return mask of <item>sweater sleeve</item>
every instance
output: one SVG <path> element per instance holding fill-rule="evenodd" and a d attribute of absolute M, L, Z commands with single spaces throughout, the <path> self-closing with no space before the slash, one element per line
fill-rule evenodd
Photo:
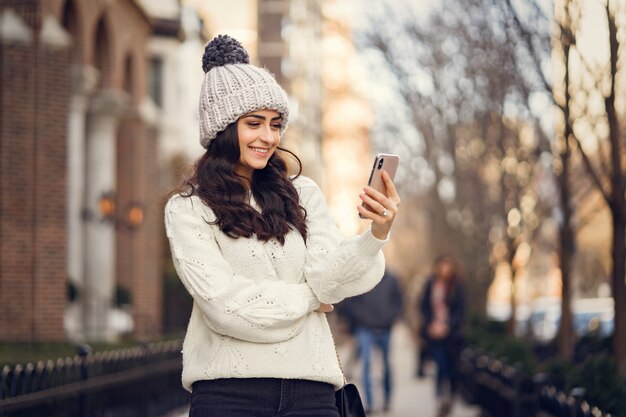
<path fill-rule="evenodd" d="M 307 240 L 307 252 L 304 273 L 306 280 L 319 300 L 324 303 L 334 304 L 348 297 L 355 296 L 369 291 L 381 280 L 384 270 L 385 262 L 381 249 L 386 242 L 375 238 L 369 229 L 363 233 L 351 238 L 343 239 L 335 223 L 331 217 L 323 193 L 313 181 L 305 177 L 299 177 L 295 185 L 300 188 L 301 204 L 306 208 L 308 233 Z"/>
<path fill-rule="evenodd" d="M 171 249 L 173 262 L 180 279 L 202 313 L 208 327 L 217 333 L 243 340 L 259 343 L 273 343 L 287 340 L 298 334 L 302 329 L 306 316 L 321 305 L 307 283 L 291 284 L 280 281 L 266 280 L 257 282 L 236 274 L 223 256 L 214 236 L 214 227 L 206 222 L 207 210 L 202 210 L 203 204 L 193 198 L 174 196 L 167 203 L 165 209 L 165 226 Z"/>

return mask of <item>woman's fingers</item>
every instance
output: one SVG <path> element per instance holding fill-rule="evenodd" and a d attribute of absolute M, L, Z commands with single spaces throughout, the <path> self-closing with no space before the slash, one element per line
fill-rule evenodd
<path fill-rule="evenodd" d="M 382 174 L 386 185 L 386 195 L 369 186 L 364 188 L 364 193 L 360 196 L 362 200 L 372 208 L 375 213 L 376 211 L 379 215 L 392 213 L 394 214 L 397 212 L 400 201 L 397 191 L 393 182 L 387 173 L 384 170 Z"/>
<path fill-rule="evenodd" d="M 385 186 L 385 193 L 382 193 L 369 186 L 364 188 L 364 193 L 359 195 L 364 204 L 356 208 L 363 218 L 372 220 L 372 232 L 374 236 L 382 240 L 387 238 L 389 231 L 397 213 L 400 202 L 400 198 L 393 182 L 387 171 L 383 171 L 382 176 Z"/>
<path fill-rule="evenodd" d="M 382 215 L 385 211 L 386 210 L 386 206 L 381 203 L 380 200 L 375 199 L 371 196 L 365 192 L 359 195 L 361 199 L 370 209 L 372 211 L 375 213 L 380 214 Z"/>
<path fill-rule="evenodd" d="M 381 223 L 385 221 L 384 217 L 375 211 L 370 208 L 364 207 L 366 206 L 359 205 L 358 207 L 357 205 L 357 210 L 361 215 L 363 219 L 368 219 L 376 222 L 380 222 Z"/>
<path fill-rule="evenodd" d="M 358 211 L 362 216 L 362 218 L 369 219 L 377 223 L 381 224 L 390 223 L 395 215 L 395 213 L 390 210 L 386 209 L 385 207 L 371 199 L 365 194 L 361 194 L 360 198 L 364 201 L 365 205 L 356 206 Z"/>
<path fill-rule="evenodd" d="M 392 201 L 398 206 L 401 201 L 394 183 L 390 176 L 387 172 L 383 170 L 382 175 L 383 180 L 385 184 L 387 192 L 387 197 Z"/>
<path fill-rule="evenodd" d="M 331 304 L 326 304 L 322 303 L 318 309 L 315 311 L 323 313 L 329 313 L 333 311 L 334 310 L 334 306 Z"/>
<path fill-rule="evenodd" d="M 382 171 L 382 178 L 386 187 L 385 194 L 367 185 L 364 189 L 369 195 L 378 200 L 385 205 L 385 201 L 389 201 L 398 206 L 400 202 L 400 198 L 397 192 L 394 182 L 386 171 Z"/>

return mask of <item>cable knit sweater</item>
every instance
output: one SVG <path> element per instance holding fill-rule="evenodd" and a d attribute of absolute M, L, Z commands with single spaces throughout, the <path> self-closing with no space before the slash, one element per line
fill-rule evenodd
<path fill-rule="evenodd" d="M 343 380 L 326 314 L 315 312 L 321 303 L 335 304 L 345 298 L 367 292 L 380 281 L 384 270 L 384 260 L 381 249 L 385 242 L 377 239 L 369 231 L 349 239 L 343 239 L 329 214 L 323 194 L 312 180 L 301 176 L 293 181 L 300 196 L 300 203 L 307 211 L 308 237 L 306 243 L 297 231 L 289 232 L 283 245 L 273 239 L 265 243 L 254 238 L 230 238 L 214 225 L 215 215 L 197 196 L 188 197 L 173 196 L 165 206 L 165 223 L 175 267 L 182 282 L 193 298 L 193 308 L 183 346 L 182 385 L 189 391 L 194 381 L 222 378 L 253 378 L 258 377 L 303 379 L 327 382 L 340 389 Z"/>

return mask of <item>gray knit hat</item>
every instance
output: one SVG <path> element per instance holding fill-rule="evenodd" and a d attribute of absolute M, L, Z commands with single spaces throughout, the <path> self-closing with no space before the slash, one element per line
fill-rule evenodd
<path fill-rule="evenodd" d="M 238 41 L 226 35 L 218 35 L 206 45 L 202 60 L 202 64 L 205 75 L 200 94 L 199 116 L 200 122 L 200 144 L 207 149 L 212 140 L 231 123 L 237 121 L 242 115 L 256 110 L 267 109 L 276 110 L 282 117 L 282 126 L 281 134 L 286 129 L 289 113 L 288 97 L 285 91 L 280 87 L 271 73 L 264 69 L 250 64 L 247 52 Z"/>

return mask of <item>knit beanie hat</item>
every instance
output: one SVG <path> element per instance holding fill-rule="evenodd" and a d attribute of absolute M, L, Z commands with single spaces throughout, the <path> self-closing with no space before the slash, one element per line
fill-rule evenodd
<path fill-rule="evenodd" d="M 238 41 L 226 35 L 218 35 L 206 45 L 202 60 L 202 65 L 205 75 L 200 94 L 199 114 L 200 128 L 200 144 L 207 149 L 212 140 L 231 123 L 237 121 L 242 115 L 256 110 L 267 109 L 276 110 L 282 117 L 282 124 L 281 135 L 286 128 L 289 114 L 288 97 L 284 90 L 280 87 L 271 73 L 264 69 L 251 64 L 247 52 Z"/>

